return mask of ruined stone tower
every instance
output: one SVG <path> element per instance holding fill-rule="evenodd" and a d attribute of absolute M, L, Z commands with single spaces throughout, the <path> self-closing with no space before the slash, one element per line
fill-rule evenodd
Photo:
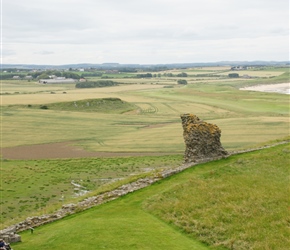
<path fill-rule="evenodd" d="M 213 124 L 207 123 L 201 120 L 196 116 L 192 114 L 185 114 L 181 116 L 182 123 L 183 129 L 183 135 L 186 146 L 185 152 L 184 159 L 186 163 L 199 161 L 201 160 L 212 159 L 222 157 L 228 154 L 222 146 L 220 141 L 221 131 L 218 126 Z"/>

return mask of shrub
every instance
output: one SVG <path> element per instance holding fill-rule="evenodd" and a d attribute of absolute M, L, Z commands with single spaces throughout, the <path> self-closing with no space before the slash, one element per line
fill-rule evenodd
<path fill-rule="evenodd" d="M 176 82 L 179 84 L 186 85 L 187 83 L 187 81 L 185 80 L 180 79 Z"/>
<path fill-rule="evenodd" d="M 231 78 L 239 78 L 239 74 L 237 73 L 231 73 L 227 75 Z"/>

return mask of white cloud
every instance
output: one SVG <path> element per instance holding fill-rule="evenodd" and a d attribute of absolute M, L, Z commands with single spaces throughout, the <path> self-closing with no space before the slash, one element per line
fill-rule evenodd
<path fill-rule="evenodd" d="M 33 54 L 46 55 L 50 55 L 55 53 L 52 51 L 47 51 L 43 50 L 43 51 L 36 52 Z"/>
<path fill-rule="evenodd" d="M 48 1 L 40 0 L 2 0 L 3 10 L 2 36 L 3 46 L 3 63 L 24 63 L 57 64 L 85 62 L 92 63 L 99 63 L 111 61 L 123 63 L 161 63 L 236 60 L 288 60 L 289 51 L 289 5 L 288 0 L 257 0 L 253 1 L 247 0 L 205 0 L 201 1 L 193 0 L 149 0 L 145 1 L 129 0 L 52 0 Z"/>

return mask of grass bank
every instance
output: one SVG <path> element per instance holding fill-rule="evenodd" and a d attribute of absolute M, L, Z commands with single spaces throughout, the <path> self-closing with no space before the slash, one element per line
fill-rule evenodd
<path fill-rule="evenodd" d="M 182 155 L 171 155 L 169 156 L 154 156 L 132 157 L 98 158 L 74 159 L 38 160 L 5 160 L 1 162 L 1 219 L 0 217 L 1 229 L 6 225 L 13 224 L 22 220 L 29 216 L 45 214 L 50 213 L 54 210 L 59 209 L 62 205 L 71 202 L 75 202 L 82 198 L 81 196 L 85 194 L 92 195 L 103 190 L 112 188 L 112 185 L 120 185 L 121 179 L 124 183 L 132 177 L 144 173 L 152 172 L 182 164 Z M 76 185 L 82 186 L 77 188 Z"/>
<path fill-rule="evenodd" d="M 286 144 L 258 151 L 230 157 L 226 159 L 199 165 L 157 183 L 149 187 L 123 197 L 114 201 L 68 217 L 63 220 L 37 228 L 32 236 L 29 231 L 22 233 L 23 242 L 12 245 L 16 249 L 22 250 L 29 249 L 75 249 L 84 247 L 88 249 L 207 249 L 237 249 L 288 249 L 290 245 L 288 228 L 289 224 L 289 201 L 288 184 L 290 144 Z M 201 245 L 197 240 L 206 243 Z"/>
<path fill-rule="evenodd" d="M 70 102 L 59 102 L 50 104 L 32 105 L 25 105 L 11 106 L 9 107 L 19 108 L 50 109 L 55 110 L 66 111 L 79 112 L 83 112 L 110 113 L 119 114 L 131 111 L 138 108 L 134 105 L 129 103 L 122 100 L 118 98 L 100 98 L 96 99 L 90 99 L 78 100 Z"/>
<path fill-rule="evenodd" d="M 168 223 L 176 226 L 186 233 L 215 248 L 222 246 L 231 249 L 286 249 L 290 247 L 288 226 L 290 220 L 289 213 L 289 182 L 288 178 L 290 167 L 290 147 L 288 143 L 288 145 L 235 156 L 228 159 L 201 165 L 195 171 L 191 169 L 192 175 L 187 182 L 176 186 L 147 200 L 146 209 Z"/>

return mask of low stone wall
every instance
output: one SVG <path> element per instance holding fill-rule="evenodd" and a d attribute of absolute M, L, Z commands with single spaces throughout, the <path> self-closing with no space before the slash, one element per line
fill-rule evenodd
<path fill-rule="evenodd" d="M 194 159 L 194 162 L 188 162 L 178 167 L 173 168 L 162 171 L 150 177 L 142 178 L 136 181 L 121 186 L 114 190 L 95 196 L 87 198 L 80 202 L 63 205 L 62 208 L 51 214 L 39 216 L 29 217 L 25 220 L 21 222 L 4 229 L 0 231 L 0 237 L 4 239 L 7 242 L 14 242 L 21 241 L 21 237 L 15 233 L 33 228 L 58 220 L 67 216 L 110 201 L 148 186 L 160 180 L 178 173 L 190 167 L 194 166 L 198 164 L 220 159 L 228 156 L 233 155 L 259 150 L 271 147 L 282 144 L 289 143 L 289 141 L 286 141 L 278 143 L 272 145 L 259 148 L 240 151 L 236 151 L 226 155 L 217 156 L 213 157 L 205 157 L 198 159 Z"/>
<path fill-rule="evenodd" d="M 134 182 L 123 185 L 116 189 L 96 196 L 89 197 L 84 200 L 77 203 L 74 203 L 63 205 L 61 209 L 57 210 L 55 213 L 39 216 L 29 217 L 25 220 L 2 230 L 0 232 L 1 237 L 7 239 L 5 240 L 8 242 L 12 242 L 12 237 L 4 237 L 4 235 L 12 235 L 11 233 L 15 234 L 15 232 L 19 232 L 30 229 L 32 227 L 34 228 L 41 225 L 58 220 L 66 216 L 89 208 L 115 199 L 119 197 L 135 191 L 150 185 L 155 182 L 163 178 L 161 172 L 160 176 L 156 176 L 149 178 L 143 178 L 138 180 Z M 166 175 L 168 177 L 170 170 Z"/>
<path fill-rule="evenodd" d="M 4 240 L 6 243 L 10 243 L 19 242 L 21 241 L 21 236 L 17 234 L 15 228 L 10 228 L 10 230 L 6 230 L 4 233 L 4 231 L 2 232 L 1 230 L 0 234 L 0 238 Z"/>
<path fill-rule="evenodd" d="M 121 186 L 114 190 L 95 196 L 90 197 L 83 200 L 77 203 L 66 204 L 62 206 L 62 208 L 58 210 L 54 213 L 40 216 L 29 217 L 25 220 L 19 223 L 13 225 L 0 231 L 0 235 L 12 235 L 11 233 L 12 231 L 14 236 L 16 233 L 33 228 L 58 220 L 67 216 L 87 209 L 110 201 L 118 198 L 119 197 L 143 188 L 148 186 L 162 179 L 183 171 L 185 169 L 197 164 L 198 163 L 193 163 L 189 164 L 185 164 L 181 166 L 175 168 L 169 169 L 162 171 L 151 177 L 142 178 L 136 181 Z M 6 237 L 6 242 L 15 242 L 12 238 Z M 21 241 L 20 235 L 17 241 Z"/>

